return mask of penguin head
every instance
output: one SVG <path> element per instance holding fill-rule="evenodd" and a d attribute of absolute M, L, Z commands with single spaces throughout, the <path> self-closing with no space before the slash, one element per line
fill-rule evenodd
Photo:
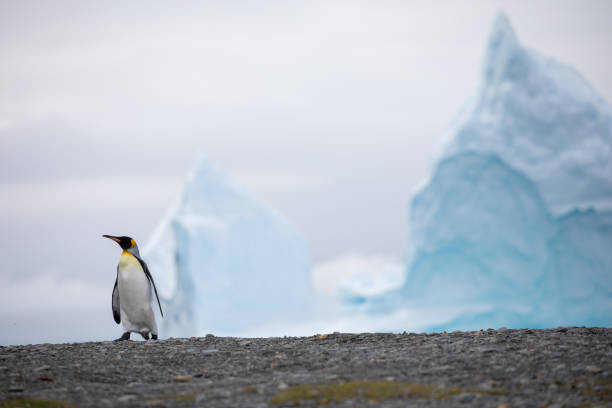
<path fill-rule="evenodd" d="M 130 237 L 126 236 L 118 236 L 104 235 L 102 236 L 110 239 L 118 243 L 123 250 L 129 251 L 135 249 L 137 250 L 137 245 L 135 241 L 135 240 Z"/>

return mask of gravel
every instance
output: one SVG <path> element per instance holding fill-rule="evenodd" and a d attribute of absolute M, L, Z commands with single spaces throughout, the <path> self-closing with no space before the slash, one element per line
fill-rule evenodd
<path fill-rule="evenodd" d="M 35 399 L 56 401 L 38 406 L 110 407 L 135 406 L 159 407 L 168 406 L 244 407 L 309 406 L 350 407 L 354 406 L 399 407 L 581 407 L 612 406 L 612 329 L 566 327 L 546 330 L 495 330 L 426 334 L 345 334 L 337 333 L 304 337 L 264 338 L 201 337 L 147 341 L 46 344 L 0 347 L 0 407 L 25 405 Z"/>

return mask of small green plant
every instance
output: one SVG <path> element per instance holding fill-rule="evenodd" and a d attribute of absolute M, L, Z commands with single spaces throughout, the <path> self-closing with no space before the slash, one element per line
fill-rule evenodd
<path fill-rule="evenodd" d="M 187 402 L 194 402 L 196 398 L 196 394 L 192 393 L 189 393 L 185 394 L 165 394 L 154 397 L 149 400 L 152 401 L 156 401 L 173 400 Z"/>
<path fill-rule="evenodd" d="M 30 398 L 16 398 L 10 399 L 0 400 L 0 408 L 72 408 L 73 406 L 66 402 L 58 400 L 53 400 Z"/>
<path fill-rule="evenodd" d="M 387 399 L 402 397 L 442 399 L 465 392 L 492 395 L 504 395 L 507 391 L 498 389 L 494 390 L 464 389 L 457 387 L 443 388 L 435 385 L 419 384 L 413 384 L 405 382 L 387 381 L 351 381 L 331 384 L 304 384 L 291 387 L 277 394 L 273 398 L 272 403 L 278 405 L 284 404 L 289 405 L 297 404 L 306 400 L 313 400 L 319 405 L 326 405 L 333 402 L 340 402 L 348 400 L 364 400 L 376 402 Z"/>

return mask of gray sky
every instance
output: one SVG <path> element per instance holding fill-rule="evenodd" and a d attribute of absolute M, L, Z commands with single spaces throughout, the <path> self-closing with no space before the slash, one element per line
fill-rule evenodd
<path fill-rule="evenodd" d="M 313 262 L 318 264 L 349 252 L 402 258 L 406 240 L 406 214 L 410 195 L 425 177 L 449 121 L 477 84 L 488 33 L 497 10 L 505 9 L 522 43 L 575 67 L 607 101 L 612 100 L 611 3 L 606 1 L 496 1 L 480 2 L 336 1 L 98 2 L 0 1 L 0 222 L 5 233 L 0 236 L 0 299 L 0 333 L 0 343 L 71 338 L 79 339 L 111 337 L 120 332 L 111 321 L 109 301 L 119 249 L 99 238 L 102 233 L 131 235 L 143 244 L 178 193 L 197 149 L 249 189 L 257 197 L 280 211 L 303 232 L 311 246 Z M 103 323 L 84 334 L 82 320 L 86 314 Z"/>

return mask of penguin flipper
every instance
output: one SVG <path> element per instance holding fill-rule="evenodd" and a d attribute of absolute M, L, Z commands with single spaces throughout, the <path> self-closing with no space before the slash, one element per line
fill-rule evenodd
<path fill-rule="evenodd" d="M 140 257 L 136 256 L 136 258 L 140 263 L 143 269 L 146 276 L 152 284 L 157 301 L 161 315 L 162 319 L 163 317 L 163 313 L 156 287 L 152 276 L 145 261 L 140 258 Z"/>
<path fill-rule="evenodd" d="M 114 287 L 112 294 L 112 310 L 114 319 L 117 324 L 121 323 L 120 308 L 120 301 L 118 287 L 118 277 L 117 277 L 115 282 Z"/>

